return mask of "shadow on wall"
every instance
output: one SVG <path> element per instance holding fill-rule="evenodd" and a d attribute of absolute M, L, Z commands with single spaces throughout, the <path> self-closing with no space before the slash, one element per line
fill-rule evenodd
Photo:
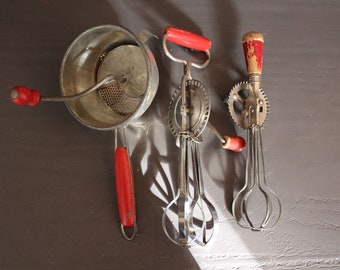
<path fill-rule="evenodd" d="M 245 78 L 246 74 L 243 69 L 236 65 L 239 61 L 233 57 L 233 52 L 241 47 L 238 38 L 238 29 L 239 19 L 232 1 L 215 1 L 214 12 L 215 23 L 218 27 L 214 28 L 214 35 L 212 50 L 212 60 L 207 69 L 208 73 L 208 78 L 211 88 L 212 112 L 211 110 L 210 121 L 217 130 L 223 135 L 235 136 L 238 135 L 243 136 L 243 134 L 237 134 L 227 106 L 223 101 L 235 83 L 235 79 Z M 219 142 L 216 138 L 215 140 L 209 140 L 202 152 L 203 167 L 205 167 L 210 179 L 212 179 L 218 186 L 224 190 L 224 198 L 226 207 L 231 214 L 231 207 L 233 199 L 233 192 L 239 190 L 243 184 L 245 160 L 243 154 L 239 153 L 235 153 L 221 148 Z"/>

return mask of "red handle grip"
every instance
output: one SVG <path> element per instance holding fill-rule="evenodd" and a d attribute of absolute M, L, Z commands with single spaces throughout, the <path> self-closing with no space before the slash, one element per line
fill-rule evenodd
<path fill-rule="evenodd" d="M 33 106 L 37 105 L 40 101 L 41 97 L 40 93 L 36 90 L 31 90 L 25 86 L 14 86 L 10 91 L 10 99 L 14 104 L 21 105 L 28 105 Z"/>
<path fill-rule="evenodd" d="M 123 226 L 129 227 L 135 225 L 135 201 L 134 194 L 133 177 L 133 173 L 131 169 L 130 160 L 127 149 L 124 147 L 117 147 L 115 154 L 115 163 L 116 185 L 116 189 L 120 219 Z"/>
<path fill-rule="evenodd" d="M 237 136 L 225 136 L 224 138 L 225 142 L 221 144 L 224 149 L 226 149 L 230 150 L 234 152 L 241 152 L 246 146 L 246 142 L 244 138 Z"/>
<path fill-rule="evenodd" d="M 201 51 L 206 51 L 210 49 L 211 47 L 211 41 L 208 39 L 200 35 L 184 30 L 170 26 L 166 26 L 165 28 L 164 26 L 162 33 L 165 37 L 167 41 L 172 42 L 178 45 L 188 48 Z"/>
<path fill-rule="evenodd" d="M 243 36 L 242 40 L 245 58 L 248 74 L 256 73 L 260 74 L 262 73 L 262 69 L 263 51 L 264 39 L 262 34 L 258 32 L 248 32 Z"/>

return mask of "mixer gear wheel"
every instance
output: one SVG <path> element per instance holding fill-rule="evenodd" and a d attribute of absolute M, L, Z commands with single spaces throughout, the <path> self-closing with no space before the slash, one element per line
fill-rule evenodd
<path fill-rule="evenodd" d="M 253 91 L 250 83 L 246 82 L 240 82 L 235 85 L 230 92 L 229 96 L 223 101 L 228 104 L 229 111 L 231 116 L 235 123 L 244 129 L 250 128 L 253 126 L 262 126 L 267 116 L 269 111 L 269 107 L 268 100 L 265 94 L 261 88 L 259 91 Z M 253 117 L 250 115 L 253 114 Z"/>
<path fill-rule="evenodd" d="M 190 103 L 188 104 L 190 121 L 189 122 L 188 131 L 190 132 L 190 136 L 196 141 L 200 135 L 203 131 L 207 124 L 209 119 L 211 107 L 210 102 L 209 95 L 206 89 L 202 83 L 197 80 L 192 79 L 186 81 L 187 93 L 188 97 L 187 99 Z M 176 89 L 171 96 L 171 99 L 168 111 L 168 121 L 169 127 L 173 136 L 177 137 L 182 130 L 182 125 L 181 127 L 182 119 L 181 109 L 182 101 L 182 88 L 180 84 Z"/>

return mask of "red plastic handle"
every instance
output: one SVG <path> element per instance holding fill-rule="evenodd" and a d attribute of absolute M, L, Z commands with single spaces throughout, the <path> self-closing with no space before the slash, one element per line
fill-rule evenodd
<path fill-rule="evenodd" d="M 261 74 L 262 73 L 262 69 L 263 51 L 264 39 L 262 34 L 258 32 L 248 32 L 243 36 L 242 40 L 245 58 L 248 74 L 257 73 L 257 74 Z"/>
<path fill-rule="evenodd" d="M 230 150 L 234 152 L 239 152 L 243 151 L 246 146 L 246 142 L 244 138 L 237 136 L 225 136 L 224 138 L 225 142 L 221 144 L 223 148 L 226 149 Z"/>
<path fill-rule="evenodd" d="M 40 101 L 41 97 L 40 93 L 36 90 L 32 90 L 28 88 L 25 86 L 14 86 L 10 91 L 10 99 L 14 104 L 21 105 L 28 105 L 33 106 L 37 105 Z"/>
<path fill-rule="evenodd" d="M 165 28 L 164 26 L 162 33 L 165 37 L 167 41 L 172 42 L 178 45 L 188 48 L 201 51 L 206 51 L 210 49 L 211 47 L 211 41 L 205 37 L 182 29 L 173 27 L 171 26 L 166 26 Z"/>
<path fill-rule="evenodd" d="M 116 189 L 120 219 L 123 226 L 129 227 L 135 225 L 135 202 L 134 193 L 133 178 L 133 174 L 130 163 L 130 159 L 126 147 L 117 147 L 115 154 L 115 163 L 116 185 Z"/>

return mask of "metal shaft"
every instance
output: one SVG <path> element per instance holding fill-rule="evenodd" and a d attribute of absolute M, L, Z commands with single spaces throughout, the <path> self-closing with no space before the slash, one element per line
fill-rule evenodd
<path fill-rule="evenodd" d="M 73 95 L 68 96 L 52 97 L 41 97 L 41 101 L 48 101 L 61 102 L 65 102 L 79 99 L 86 96 L 102 87 L 107 84 L 112 83 L 114 80 L 115 82 L 114 76 L 110 74 L 102 80 L 97 83 L 96 84 L 80 93 Z"/>
<path fill-rule="evenodd" d="M 200 157 L 198 143 L 192 142 L 191 152 L 192 154 L 192 160 L 194 183 L 195 192 L 197 193 L 197 202 L 200 206 L 202 210 L 202 226 L 201 245 L 207 244 L 211 238 L 213 234 L 214 223 L 218 221 L 218 217 L 217 212 L 213 204 L 209 201 L 205 195 L 204 186 L 202 175 Z M 206 209 L 210 212 L 211 218 L 209 221 L 206 214 L 205 209 Z M 207 233 L 208 230 L 212 230 L 209 236 Z"/>
<path fill-rule="evenodd" d="M 209 120 L 207 124 L 208 126 L 216 137 L 217 137 L 219 141 L 223 144 L 226 142 L 222 135 L 219 132 L 211 123 Z"/>

